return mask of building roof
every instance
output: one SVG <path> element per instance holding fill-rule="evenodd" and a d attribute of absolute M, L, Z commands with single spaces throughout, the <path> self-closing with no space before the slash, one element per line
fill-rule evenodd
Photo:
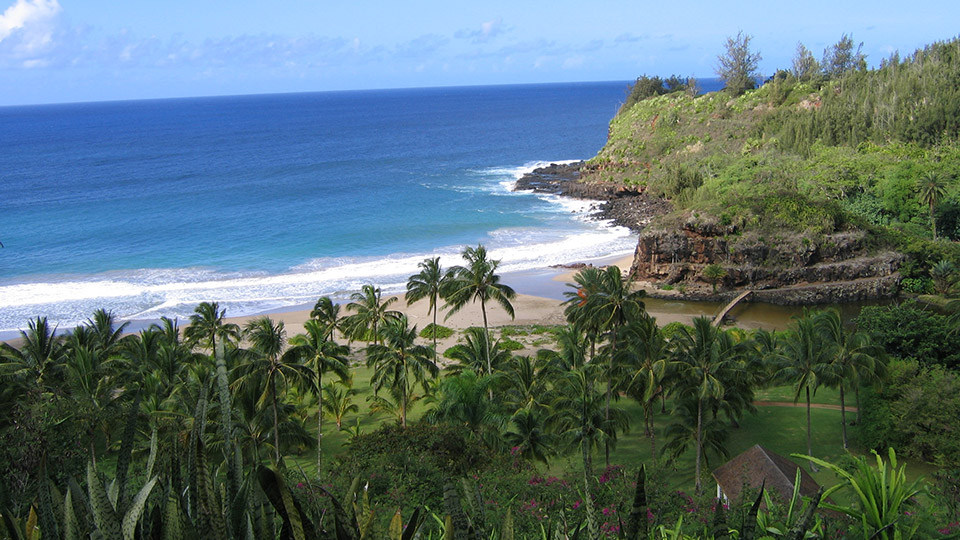
<path fill-rule="evenodd" d="M 740 499 L 744 489 L 759 489 L 765 480 L 765 488 L 772 494 L 777 494 L 785 501 L 789 501 L 792 495 L 797 469 L 801 471 L 800 496 L 814 497 L 820 487 L 809 474 L 794 462 L 759 445 L 755 445 L 713 471 L 713 476 L 722 490 L 729 500 L 736 501 Z"/>

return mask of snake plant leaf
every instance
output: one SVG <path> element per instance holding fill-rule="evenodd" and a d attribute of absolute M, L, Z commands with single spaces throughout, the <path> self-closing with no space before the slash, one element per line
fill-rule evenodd
<path fill-rule="evenodd" d="M 418 534 L 426 517 L 422 506 L 418 506 L 414 511 L 409 520 L 406 529 L 404 530 L 400 540 L 413 540 Z"/>
<path fill-rule="evenodd" d="M 334 518 L 335 534 L 336 540 L 360 540 L 360 534 L 355 522 L 350 516 L 344 507 L 345 505 L 340 502 L 334 495 L 321 486 L 319 489 L 327 495 L 334 508 Z M 359 476 L 354 481 L 351 490 L 359 483 Z M 348 506 L 352 504 L 346 502 Z"/>
<path fill-rule="evenodd" d="M 765 478 L 762 482 L 759 492 L 744 521 L 741 531 L 740 536 L 742 540 L 753 540 L 755 537 L 755 532 L 758 521 L 757 522 L 757 517 L 761 503 L 763 499 L 765 491 Z"/>
<path fill-rule="evenodd" d="M 514 540 L 514 526 L 512 512 L 512 508 L 508 507 L 503 521 L 501 525 L 500 538 L 502 540 Z"/>
<path fill-rule="evenodd" d="M 143 486 L 135 496 L 123 517 L 122 524 L 122 531 L 124 540 L 135 540 L 136 528 L 141 516 L 146 502 L 152 490 L 158 481 L 158 477 L 155 476 Z"/>
<path fill-rule="evenodd" d="M 390 540 L 401 540 L 403 525 L 401 511 L 399 507 L 391 519 L 389 526 L 388 533 Z"/>
<path fill-rule="evenodd" d="M 117 457 L 115 478 L 110 491 L 116 490 L 116 494 L 111 498 L 114 498 L 115 507 L 121 514 L 126 511 L 127 499 L 126 487 L 128 473 L 131 462 L 134 443 L 137 433 L 137 427 L 143 392 L 138 388 L 134 388 L 135 395 L 127 414 L 127 419 L 121 441 L 121 445 Z"/>
<path fill-rule="evenodd" d="M 169 491 L 166 502 L 164 506 L 164 513 L 161 540 L 183 540 L 185 537 L 184 533 L 182 512 L 180 508 L 179 499 L 173 491 Z"/>
<path fill-rule="evenodd" d="M 120 518 L 110 500 L 103 483 L 96 471 L 91 460 L 87 466 L 87 481 L 90 502 L 92 509 L 96 530 L 102 535 L 105 540 L 121 540 L 123 537 Z"/>
<path fill-rule="evenodd" d="M 76 514 L 73 507 L 72 496 L 72 492 L 68 489 L 66 493 L 64 508 L 64 515 L 63 522 L 64 526 L 63 535 L 63 540 L 80 540 L 81 536 L 79 523 L 76 518 Z"/>

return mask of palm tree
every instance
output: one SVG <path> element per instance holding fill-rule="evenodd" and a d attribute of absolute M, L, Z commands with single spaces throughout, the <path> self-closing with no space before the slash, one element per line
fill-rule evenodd
<path fill-rule="evenodd" d="M 324 330 L 324 334 L 327 340 L 333 339 L 334 331 L 341 330 L 342 322 L 340 318 L 340 305 L 333 302 L 329 296 L 324 296 L 319 298 L 311 312 L 310 317 L 318 322 Z"/>
<path fill-rule="evenodd" d="M 727 271 L 720 264 L 714 263 L 706 265 L 703 269 L 703 276 L 712 286 L 713 293 L 716 294 L 717 290 L 717 284 L 727 276 Z"/>
<path fill-rule="evenodd" d="M 426 377 L 435 377 L 439 372 L 439 367 L 430 359 L 433 355 L 429 347 L 415 344 L 416 327 L 410 327 L 406 316 L 402 315 L 387 319 L 383 328 L 383 344 L 371 344 L 366 348 L 367 366 L 375 369 L 370 381 L 376 394 L 385 386 L 389 388 L 399 407 L 399 416 L 402 427 L 406 428 L 406 419 L 411 391 L 416 383 L 421 383 L 426 391 Z"/>
<path fill-rule="evenodd" d="M 619 352 L 621 351 L 619 333 L 627 324 L 645 315 L 645 306 L 641 300 L 646 294 L 641 290 L 631 291 L 629 281 L 624 279 L 618 266 L 612 264 L 599 273 L 598 288 L 586 297 L 583 305 L 578 312 L 580 319 L 591 327 L 604 332 L 607 345 L 602 355 L 605 360 L 605 378 L 607 383 L 605 410 L 609 411 L 614 388 L 614 381 L 624 380 Z M 609 445 L 605 450 L 606 465 L 609 466 Z"/>
<path fill-rule="evenodd" d="M 946 194 L 947 185 L 943 178 L 938 174 L 932 171 L 928 171 L 918 179 L 918 194 L 921 204 L 928 206 L 933 236 L 933 241 L 937 240 L 935 217 L 935 208 Z"/>
<path fill-rule="evenodd" d="M 798 402 L 801 394 L 805 393 L 807 422 L 807 455 L 812 455 L 810 402 L 811 392 L 815 393 L 821 383 L 821 376 L 831 377 L 830 371 L 834 366 L 830 365 L 822 335 L 818 327 L 816 313 L 805 311 L 801 317 L 795 317 L 783 345 L 783 349 L 778 362 L 780 367 L 775 376 L 777 380 L 793 382 L 795 391 L 794 402 Z M 815 465 L 811 462 L 811 469 L 816 471 Z"/>
<path fill-rule="evenodd" d="M 528 356 L 516 356 L 500 371 L 496 375 L 498 386 L 501 390 L 503 397 L 502 401 L 509 406 L 511 411 L 517 411 L 524 408 L 534 410 L 542 407 L 547 388 L 549 376 L 549 361 L 546 356 L 538 355 L 537 359 L 532 359 Z"/>
<path fill-rule="evenodd" d="M 190 317 L 190 323 L 184 331 L 185 338 L 194 346 L 199 346 L 210 349 L 212 356 L 216 350 L 217 340 L 226 341 L 238 341 L 240 337 L 240 327 L 234 323 L 225 323 L 225 309 L 221 310 L 217 302 L 203 302 L 195 308 L 194 313 Z"/>
<path fill-rule="evenodd" d="M 684 327 L 674 339 L 674 358 L 676 369 L 676 391 L 681 399 L 696 402 L 695 457 L 696 491 L 698 495 L 702 493 L 701 468 L 704 446 L 704 420 L 706 409 L 712 402 L 722 402 L 726 397 L 727 388 L 725 382 L 733 379 L 738 366 L 734 359 L 744 351 L 740 344 L 734 344 L 728 333 L 713 326 L 709 318 L 699 317 L 694 319 L 693 332 Z"/>
<path fill-rule="evenodd" d="M 20 331 L 20 347 L 16 348 L 6 343 L 0 344 L 0 358 L 4 359 L 0 367 L 0 372 L 15 379 L 19 379 L 26 383 L 28 387 L 35 387 L 43 391 L 53 390 L 60 379 L 62 366 L 67 352 L 60 340 L 56 335 L 56 328 L 51 328 L 45 316 L 29 321 L 27 331 Z"/>
<path fill-rule="evenodd" d="M 468 247 L 461 253 L 467 264 L 463 266 L 452 267 L 446 297 L 449 305 L 448 318 L 471 301 L 480 301 L 485 334 L 489 335 L 486 303 L 491 300 L 497 303 L 513 318 L 516 314 L 510 301 L 517 295 L 512 288 L 501 283 L 496 271 L 500 261 L 488 259 L 485 247 L 479 244 L 476 248 Z M 487 366 L 486 373 L 492 373 L 492 366 L 489 348 L 485 355 Z"/>
<path fill-rule="evenodd" d="M 596 366 L 587 365 L 566 373 L 555 382 L 553 397 L 550 402 L 550 415 L 547 421 L 570 448 L 580 447 L 583 462 L 585 481 L 588 488 L 593 475 L 591 451 L 608 441 L 615 441 L 618 433 L 627 430 L 629 426 L 629 420 L 624 411 L 616 408 L 609 410 L 609 417 L 605 412 L 603 394 L 596 392 L 593 387 Z"/>
<path fill-rule="evenodd" d="M 549 456 L 555 454 L 554 438 L 546 428 L 541 414 L 531 408 L 522 408 L 517 411 L 510 420 L 513 428 L 504 434 L 504 439 L 511 448 L 511 453 L 525 459 L 539 461 L 547 465 Z"/>
<path fill-rule="evenodd" d="M 563 292 L 566 297 L 564 312 L 566 318 L 569 323 L 578 327 L 585 336 L 589 343 L 590 358 L 591 362 L 595 355 L 595 347 L 602 329 L 598 328 L 599 320 L 590 316 L 590 309 L 587 304 L 599 293 L 602 286 L 603 274 L 599 268 L 590 266 L 582 269 L 573 276 L 574 282 L 566 284 L 574 290 Z"/>
<path fill-rule="evenodd" d="M 494 374 L 511 359 L 511 352 L 502 347 L 499 341 L 491 343 L 488 335 L 483 329 L 476 327 L 469 327 L 464 332 L 465 343 L 452 346 L 444 355 L 458 362 L 446 368 L 452 373 L 457 374 L 465 370 L 473 370 L 485 376 Z M 488 365 L 492 366 L 493 371 L 486 370 Z"/>
<path fill-rule="evenodd" d="M 485 395 L 495 381 L 492 377 L 478 375 L 474 370 L 466 370 L 457 375 L 449 376 L 442 380 L 432 398 L 435 405 L 424 417 L 426 421 L 433 423 L 446 423 L 465 426 L 474 437 L 482 441 L 490 448 L 497 448 L 501 446 L 500 430 L 505 422 L 504 416 L 497 405 Z"/>
<path fill-rule="evenodd" d="M 115 315 L 111 312 L 103 309 L 97 309 L 91 318 L 86 321 L 86 326 L 92 330 L 96 345 L 101 355 L 105 357 L 110 356 L 114 351 L 121 339 L 125 330 L 129 324 L 127 321 L 116 327 Z"/>
<path fill-rule="evenodd" d="M 241 387 L 255 385 L 262 390 L 257 401 L 257 407 L 263 407 L 269 402 L 273 413 L 275 463 L 280 464 L 280 427 L 278 407 L 278 380 L 283 387 L 290 384 L 313 380 L 315 374 L 306 366 L 293 362 L 291 357 L 286 357 L 282 354 L 285 346 L 286 336 L 283 322 L 274 323 L 268 316 L 262 316 L 249 321 L 245 327 L 244 333 L 251 346 L 249 358 L 238 368 L 238 375 L 234 384 Z"/>
<path fill-rule="evenodd" d="M 342 430 L 342 422 L 347 414 L 359 412 L 359 407 L 351 401 L 358 391 L 350 387 L 348 382 L 338 381 L 334 381 L 323 386 L 323 393 L 325 397 L 322 402 L 322 411 L 327 413 L 333 417 L 337 426 L 338 431 Z"/>
<path fill-rule="evenodd" d="M 352 338 L 373 342 L 375 344 L 382 344 L 380 329 L 390 320 L 400 318 L 400 312 L 387 309 L 398 300 L 395 296 L 383 301 L 381 289 L 368 284 L 363 286 L 360 292 L 352 293 L 351 298 L 352 302 L 347 304 L 346 309 L 355 313 L 344 320 L 344 327 Z"/>
<path fill-rule="evenodd" d="M 625 340 L 629 345 L 625 367 L 629 376 L 627 388 L 628 394 L 640 403 L 644 411 L 645 433 L 650 440 L 652 457 L 656 461 L 656 446 L 653 413 L 655 402 L 663 391 L 663 382 L 669 366 L 667 344 L 653 318 L 648 315 L 630 323 L 624 330 Z"/>
<path fill-rule="evenodd" d="M 283 355 L 283 362 L 291 364 L 302 364 L 312 369 L 316 376 L 314 388 L 318 399 L 317 440 L 317 472 L 321 473 L 322 448 L 323 408 L 323 372 L 331 371 L 338 375 L 341 381 L 348 381 L 350 377 L 348 356 L 349 347 L 337 344 L 329 339 L 328 326 L 315 319 L 310 319 L 304 322 L 305 333 L 294 336 L 290 341 L 291 347 Z"/>
<path fill-rule="evenodd" d="M 418 264 L 420 272 L 409 277 L 406 287 L 407 291 L 405 297 L 408 306 L 415 302 L 425 298 L 429 299 L 428 310 L 428 315 L 432 313 L 434 334 L 433 345 L 436 362 L 437 346 L 437 337 L 436 333 L 438 309 L 438 301 L 441 297 L 451 277 L 450 272 L 444 273 L 439 263 L 439 257 L 426 259 Z"/>
<path fill-rule="evenodd" d="M 826 383 L 839 388 L 840 396 L 842 433 L 844 450 L 848 445 L 845 411 L 845 390 L 848 386 L 859 387 L 863 381 L 869 379 L 883 371 L 884 365 L 883 359 L 884 353 L 882 348 L 874 345 L 869 335 L 862 332 L 849 332 L 844 326 L 838 310 L 828 310 L 819 315 L 818 320 L 826 349 L 826 360 L 830 362 L 832 368 L 825 371 L 830 376 Z"/>

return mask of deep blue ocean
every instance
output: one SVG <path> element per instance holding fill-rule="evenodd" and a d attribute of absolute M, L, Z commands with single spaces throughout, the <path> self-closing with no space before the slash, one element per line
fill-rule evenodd
<path fill-rule="evenodd" d="M 588 83 L 336 92 L 33 106 L 0 108 L 0 273 L 0 332 L 23 327 L 32 316 L 47 316 L 65 329 L 85 319 L 98 307 L 108 308 L 124 319 L 155 319 L 161 315 L 186 317 L 200 301 L 217 300 L 234 316 L 308 303 L 325 294 L 343 297 L 368 282 L 398 292 L 423 258 L 438 254 L 444 266 L 459 264 L 462 246 L 485 243 L 506 273 L 630 252 L 636 240 L 626 230 L 588 219 L 588 203 L 511 191 L 513 182 L 524 172 L 549 162 L 589 159 L 604 146 L 609 121 L 625 97 L 627 82 Z"/>

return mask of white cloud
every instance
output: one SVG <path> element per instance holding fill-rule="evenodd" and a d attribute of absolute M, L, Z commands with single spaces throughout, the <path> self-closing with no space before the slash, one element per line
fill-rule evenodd
<path fill-rule="evenodd" d="M 498 18 L 493 20 L 487 21 L 481 24 L 479 29 L 475 30 L 461 30 L 455 33 L 455 37 L 462 39 L 468 39 L 473 43 L 477 44 L 487 42 L 496 37 L 505 33 L 509 30 L 504 24 L 502 19 Z"/>
<path fill-rule="evenodd" d="M 16 31 L 25 29 L 30 30 L 34 25 L 46 22 L 58 15 L 62 9 L 57 0 L 18 0 L 15 4 L 6 9 L 0 17 L 0 42 L 9 37 Z M 48 31 L 45 36 L 39 36 L 40 43 L 51 38 Z"/>

